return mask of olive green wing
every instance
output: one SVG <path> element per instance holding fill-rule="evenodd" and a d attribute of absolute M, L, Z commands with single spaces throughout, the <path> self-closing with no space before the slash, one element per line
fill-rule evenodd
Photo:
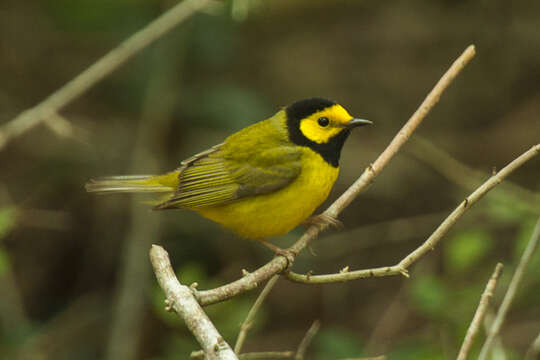
<path fill-rule="evenodd" d="M 223 149 L 223 143 L 206 152 L 199 154 L 183 163 L 180 169 L 178 189 L 170 199 L 156 207 L 156 209 L 181 208 L 197 209 L 196 208 L 226 204 L 243 198 L 272 192 L 284 187 L 295 179 L 301 171 L 301 150 L 293 146 L 282 145 L 271 148 L 262 149 L 246 156 L 245 152 L 237 150 L 236 154 L 230 152 Z"/>

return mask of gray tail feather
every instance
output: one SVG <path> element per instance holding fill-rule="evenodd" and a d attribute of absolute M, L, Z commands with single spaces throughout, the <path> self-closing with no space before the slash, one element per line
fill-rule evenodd
<path fill-rule="evenodd" d="M 175 190 L 172 188 L 158 183 L 154 183 L 147 181 L 154 177 L 153 175 L 130 175 L 128 176 L 116 176 L 104 177 L 96 179 L 92 179 L 86 183 L 85 187 L 87 192 L 92 192 L 105 194 L 106 193 L 122 193 L 145 192 L 171 192 Z"/>

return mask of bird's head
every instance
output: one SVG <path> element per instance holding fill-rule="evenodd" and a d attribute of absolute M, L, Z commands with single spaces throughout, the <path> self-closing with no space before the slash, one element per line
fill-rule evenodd
<path fill-rule="evenodd" d="M 319 154 L 333 166 L 337 166 L 341 149 L 351 130 L 355 127 L 372 124 L 372 122 L 368 120 L 354 118 L 340 105 L 333 101 L 321 98 L 312 98 L 298 101 L 292 104 L 285 109 L 290 140 L 297 145 L 310 147 Z"/>

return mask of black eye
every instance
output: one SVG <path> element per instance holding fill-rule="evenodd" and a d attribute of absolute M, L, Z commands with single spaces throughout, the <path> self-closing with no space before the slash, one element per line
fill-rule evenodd
<path fill-rule="evenodd" d="M 325 127 L 329 125 L 329 119 L 326 117 L 321 117 L 318 119 L 318 123 L 321 127 Z"/>

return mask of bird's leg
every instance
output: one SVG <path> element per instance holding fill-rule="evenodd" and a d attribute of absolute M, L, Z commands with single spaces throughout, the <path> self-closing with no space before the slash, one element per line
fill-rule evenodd
<path fill-rule="evenodd" d="M 287 269 L 291 266 L 295 259 L 298 254 L 292 250 L 286 249 L 281 248 L 261 238 L 257 240 L 259 241 L 274 252 L 276 256 L 282 256 L 286 259 L 288 263 L 287 265 Z"/>
<path fill-rule="evenodd" d="M 320 228 L 323 225 L 328 225 L 337 229 L 342 229 L 344 226 L 342 222 L 336 218 L 332 216 L 328 215 L 324 213 L 321 213 L 321 214 L 313 216 L 305 220 L 302 224 L 303 225 L 307 227 L 314 225 Z"/>

